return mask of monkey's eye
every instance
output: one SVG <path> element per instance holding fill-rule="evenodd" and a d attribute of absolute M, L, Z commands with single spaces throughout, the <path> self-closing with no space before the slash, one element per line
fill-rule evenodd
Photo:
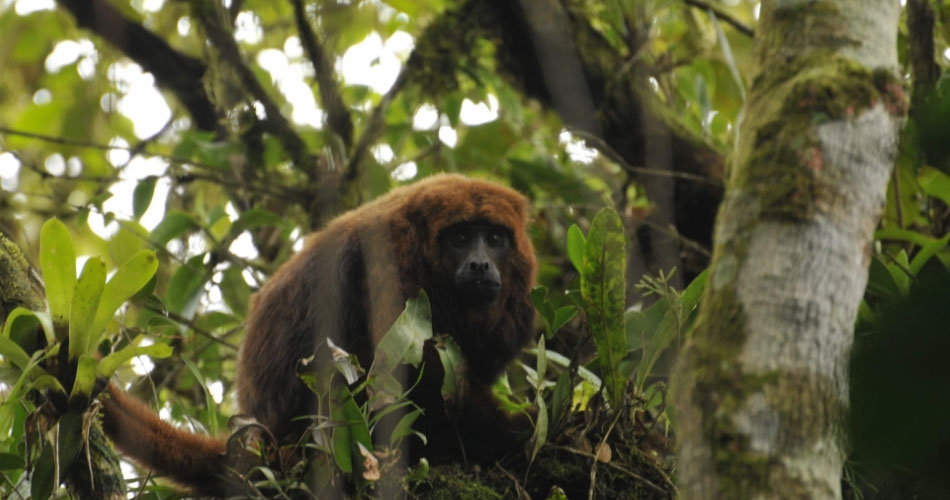
<path fill-rule="evenodd" d="M 458 248 L 462 248 L 467 246 L 469 242 L 469 236 L 464 232 L 460 231 L 456 231 L 449 235 L 449 244 L 454 247 Z"/>
<path fill-rule="evenodd" d="M 505 242 L 505 236 L 500 232 L 496 231 L 492 231 L 487 234 L 486 239 L 488 245 L 495 248 L 503 246 Z"/>

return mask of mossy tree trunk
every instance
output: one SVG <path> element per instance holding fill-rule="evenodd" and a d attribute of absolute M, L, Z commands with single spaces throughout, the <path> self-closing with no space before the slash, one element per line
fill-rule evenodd
<path fill-rule="evenodd" d="M 866 285 L 873 231 L 879 219 L 906 106 L 897 68 L 896 38 L 900 6 L 897 0 L 770 1 L 763 1 L 756 36 L 757 73 L 753 76 L 738 146 L 730 166 L 725 198 L 718 216 L 711 272 L 700 318 L 681 359 L 676 388 L 680 438 L 678 460 L 680 491 L 683 499 L 841 498 L 840 475 L 846 455 L 841 428 L 848 401 L 846 368 L 856 312 Z"/>

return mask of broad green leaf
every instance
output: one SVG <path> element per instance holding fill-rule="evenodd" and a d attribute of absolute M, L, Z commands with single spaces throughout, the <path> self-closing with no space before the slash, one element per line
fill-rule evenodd
<path fill-rule="evenodd" d="M 460 349 L 451 337 L 443 335 L 439 337 L 439 342 L 436 346 L 444 371 L 443 382 L 441 388 L 441 393 L 445 402 L 453 402 L 457 400 L 459 381 L 463 379 L 464 375 L 465 365 L 463 356 Z"/>
<path fill-rule="evenodd" d="M 130 343 L 120 350 L 108 355 L 98 363 L 98 372 L 101 377 L 110 378 L 117 368 L 135 356 L 143 355 L 147 355 L 154 358 L 161 359 L 171 356 L 173 352 L 171 347 L 163 343 L 156 343 L 145 346 L 138 345 L 145 336 L 139 335 Z"/>
<path fill-rule="evenodd" d="M 197 307 L 198 300 L 207 278 L 204 264 L 205 254 L 200 254 L 191 258 L 183 265 L 178 268 L 168 284 L 165 297 L 165 302 L 170 311 L 177 313 L 187 318 L 193 315 Z"/>
<path fill-rule="evenodd" d="M 370 374 L 387 373 L 392 373 L 398 365 L 405 363 L 417 366 L 421 363 L 424 343 L 432 337 L 431 313 L 428 299 L 424 291 L 420 291 L 417 296 L 408 300 L 406 307 L 377 345 L 373 364 L 370 370 Z"/>
<path fill-rule="evenodd" d="M 7 470 L 22 469 L 25 465 L 24 461 L 20 456 L 12 453 L 0 453 L 0 470 Z"/>
<path fill-rule="evenodd" d="M 16 307 L 8 316 L 6 322 L 3 327 L 3 337 L 13 341 L 28 354 L 40 348 L 39 339 L 37 333 L 37 328 L 40 324 L 40 319 L 37 313 L 22 307 Z"/>
<path fill-rule="evenodd" d="M 143 250 L 148 249 L 149 231 L 136 221 L 123 221 L 119 226 L 118 230 L 108 242 L 108 252 L 112 261 L 117 264 L 126 262 Z"/>
<path fill-rule="evenodd" d="M 239 317 L 244 318 L 245 317 L 252 291 L 243 276 L 242 270 L 238 267 L 232 265 L 223 272 L 223 276 L 219 286 L 223 299 L 231 311 Z"/>
<path fill-rule="evenodd" d="M 626 354 L 626 333 L 624 324 L 626 255 L 624 230 L 619 216 L 615 210 L 607 208 L 600 211 L 594 218 L 588 235 L 581 276 L 581 292 L 584 299 L 588 323 L 598 351 L 599 363 L 609 399 L 612 403 L 618 404 L 622 401 L 626 380 L 620 372 L 620 362 Z"/>
<path fill-rule="evenodd" d="M 547 299 L 548 288 L 544 286 L 535 286 L 530 293 L 530 297 L 535 308 L 545 324 L 546 330 L 546 337 L 551 338 L 554 333 L 553 326 L 555 313 L 553 307 Z"/>
<path fill-rule="evenodd" d="M 938 170 L 928 166 L 924 166 L 919 170 L 918 177 L 918 181 L 922 189 L 926 194 L 939 199 L 950 206 L 950 177 Z"/>
<path fill-rule="evenodd" d="M 348 388 L 341 385 L 337 391 L 337 396 L 331 412 L 331 417 L 335 426 L 333 430 L 333 453 L 334 459 L 340 469 L 347 473 L 352 473 L 359 469 L 360 458 L 357 449 L 357 443 L 361 443 L 368 448 L 372 448 L 368 425 L 364 416 Z"/>
<path fill-rule="evenodd" d="M 420 437 L 425 444 L 426 438 L 412 429 L 412 425 L 415 421 L 423 412 L 419 409 L 415 409 L 405 413 L 398 423 L 394 426 L 389 438 L 391 447 L 396 444 L 403 438 L 414 434 Z"/>
<path fill-rule="evenodd" d="M 73 244 L 66 226 L 57 219 L 50 219 L 42 226 L 40 241 L 40 265 L 44 280 L 47 298 L 54 325 L 62 325 L 57 327 L 57 337 L 60 333 L 59 328 L 62 328 L 62 335 L 66 332 L 66 326 L 69 316 L 69 310 L 76 280 L 76 259 Z"/>
<path fill-rule="evenodd" d="M 158 261 L 154 253 L 148 250 L 142 250 L 127 261 L 123 263 L 104 287 L 102 295 L 91 331 L 91 339 L 92 345 L 97 345 L 99 336 L 103 331 L 117 309 L 126 301 L 145 286 L 156 272 L 158 265 Z"/>
<path fill-rule="evenodd" d="M 55 476 L 55 454 L 51 444 L 48 441 L 43 447 L 41 452 L 34 466 L 31 479 L 31 487 L 30 491 L 33 500 L 47 500 L 50 496 L 56 483 Z"/>
<path fill-rule="evenodd" d="M 77 282 L 72 301 L 69 324 L 69 359 L 74 360 L 80 355 L 88 353 L 90 349 L 95 349 L 98 344 L 92 344 L 92 338 L 98 340 L 99 333 L 92 330 L 105 284 L 106 272 L 105 264 L 101 258 L 95 257 L 87 260 Z"/>
<path fill-rule="evenodd" d="M 568 305 L 557 308 L 555 311 L 553 329 L 556 332 L 562 327 L 570 321 L 578 314 L 579 310 L 576 306 L 571 305 Z"/>
<path fill-rule="evenodd" d="M 150 233 L 149 240 L 158 247 L 164 247 L 169 241 L 182 235 L 189 230 L 200 227 L 193 216 L 184 212 L 178 211 L 170 211 L 165 214 L 162 220 Z"/>
<path fill-rule="evenodd" d="M 157 176 L 147 176 L 136 184 L 133 194 L 133 212 L 135 220 L 139 220 L 149 207 L 151 203 L 154 194 L 156 182 L 158 178 Z"/>
<path fill-rule="evenodd" d="M 869 272 L 867 288 L 867 292 L 872 295 L 889 300 L 894 300 L 903 296 L 900 288 L 889 271 L 886 264 L 882 260 L 880 256 L 876 256 L 870 260 Z"/>
<path fill-rule="evenodd" d="M 565 324 L 572 319 L 578 313 L 578 308 L 572 305 L 563 306 L 555 309 L 547 297 L 548 291 L 547 287 L 541 286 L 536 286 L 531 291 L 530 297 L 535 308 L 538 312 L 545 325 L 545 336 L 549 339 Z"/>
<path fill-rule="evenodd" d="M 83 441 L 83 409 L 76 410 L 68 410 L 60 419 L 58 423 L 58 451 L 59 469 L 61 474 L 65 474 L 69 470 L 82 447 Z"/>
<path fill-rule="evenodd" d="M 578 272 L 583 272 L 583 261 L 586 250 L 587 241 L 582 231 L 576 224 L 572 224 L 569 229 L 567 235 L 567 253 L 570 261 Z"/>
<path fill-rule="evenodd" d="M 258 227 L 281 227 L 286 225 L 287 220 L 268 210 L 260 208 L 252 208 L 243 212 L 231 227 L 231 233 L 235 236 L 247 229 Z"/>
<path fill-rule="evenodd" d="M 28 365 L 30 361 L 30 356 L 21 347 L 4 335 L 3 337 L 0 337 L 0 356 L 11 362 L 22 370 L 24 370 Z"/>

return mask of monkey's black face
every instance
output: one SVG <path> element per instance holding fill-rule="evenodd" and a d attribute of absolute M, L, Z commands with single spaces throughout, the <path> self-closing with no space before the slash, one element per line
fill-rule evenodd
<path fill-rule="evenodd" d="M 512 239 L 510 231 L 506 227 L 484 223 L 472 222 L 456 224 L 443 231 L 439 236 L 439 243 L 454 272 L 454 288 L 461 298 L 470 305 L 483 305 L 492 302 L 498 298 L 503 285 L 500 270 L 503 266 L 512 247 Z"/>

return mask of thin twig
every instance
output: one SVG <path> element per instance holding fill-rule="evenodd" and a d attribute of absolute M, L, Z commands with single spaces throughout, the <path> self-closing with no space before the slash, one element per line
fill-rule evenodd
<path fill-rule="evenodd" d="M 591 465 L 590 476 L 590 482 L 588 498 L 589 500 L 593 500 L 595 491 L 596 481 L 596 471 L 599 460 L 597 456 L 592 454 L 593 458 Z M 599 454 L 605 444 L 613 429 L 619 420 L 623 412 L 618 409 L 615 416 L 603 436 L 598 446 L 595 448 L 595 452 Z"/>
<path fill-rule="evenodd" d="M 12 129 L 0 125 L 0 134 L 6 134 L 29 138 L 60 145 L 110 151 L 114 150 L 125 151 L 131 154 L 149 156 L 164 159 L 173 169 L 176 165 L 188 165 L 206 170 L 215 174 L 204 174 L 190 171 L 179 174 L 178 178 L 204 180 L 216 183 L 226 187 L 246 188 L 249 187 L 228 177 L 216 175 L 223 170 L 213 165 L 189 159 L 158 153 L 142 151 L 138 144 L 134 146 L 127 146 L 97 143 L 89 141 L 50 136 L 36 133 Z M 306 195 L 303 191 L 283 186 L 277 186 L 254 184 L 251 188 L 257 192 L 285 199 L 289 197 L 302 200 Z M 104 181 L 115 182 L 115 178 L 74 176 L 66 178 L 73 180 L 87 180 L 100 182 Z M 36 171 L 44 175 L 50 175 L 37 168 Z"/>
<path fill-rule="evenodd" d="M 682 0 L 688 5 L 707 10 L 713 13 L 716 17 L 721 19 L 732 26 L 740 32 L 750 37 L 754 37 L 754 30 L 750 27 L 730 14 L 717 7 L 716 7 L 705 1 L 699 0 Z"/>
<path fill-rule="evenodd" d="M 531 497 L 527 493 L 524 488 L 516 478 L 510 473 L 506 470 L 498 463 L 494 464 L 498 470 L 512 481 L 513 484 L 518 495 L 518 500 L 525 499 L 530 499 Z"/>
<path fill-rule="evenodd" d="M 390 103 L 402 89 L 408 81 L 407 72 L 403 69 L 389 90 L 383 97 L 373 111 L 368 124 L 359 139 L 345 168 L 343 182 L 344 188 L 358 177 L 360 164 L 370 148 L 374 144 L 385 129 L 384 115 Z M 349 190 L 345 189 L 341 193 Z"/>
<path fill-rule="evenodd" d="M 668 491 L 646 478 L 632 471 L 612 462 L 605 463 L 605 465 L 612 469 L 617 471 L 656 490 L 665 494 L 669 493 Z M 586 458 L 596 460 L 596 456 L 592 453 L 581 450 L 576 448 L 558 445 L 551 445 L 553 449 L 566 452 Z"/>
<path fill-rule="evenodd" d="M 655 169 L 635 166 L 628 163 L 623 156 L 606 143 L 602 138 L 579 129 L 568 127 L 570 133 L 584 140 L 588 145 L 616 163 L 625 170 L 632 173 L 662 177 L 666 177 L 677 178 L 694 182 L 707 184 L 719 187 L 723 187 L 723 183 L 720 179 L 707 177 L 686 172 L 681 172 L 662 169 Z"/>

